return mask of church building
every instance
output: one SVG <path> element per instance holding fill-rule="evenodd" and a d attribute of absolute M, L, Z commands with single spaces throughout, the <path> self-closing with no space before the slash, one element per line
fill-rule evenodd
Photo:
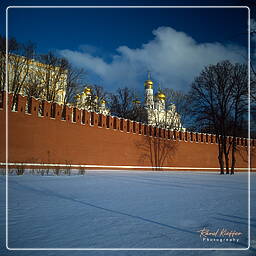
<path fill-rule="evenodd" d="M 187 130 L 183 127 L 182 127 L 180 115 L 176 111 L 176 107 L 173 103 L 166 107 L 166 96 L 160 89 L 155 95 L 153 89 L 153 82 L 150 78 L 150 73 L 147 78 L 149 79 L 144 82 L 145 92 L 144 105 L 140 105 L 142 103 L 137 100 L 133 101 L 138 107 L 138 105 L 142 106 L 144 110 L 143 118 L 144 122 L 150 125 L 173 130 L 183 131 Z M 107 115 L 111 115 L 111 111 L 107 108 L 105 99 L 100 99 L 93 92 L 92 88 L 87 86 L 82 93 L 76 95 L 76 107 L 82 109 L 89 111 L 93 111 L 102 114 Z"/>
<path fill-rule="evenodd" d="M 91 111 L 106 115 L 108 115 L 110 114 L 110 110 L 106 107 L 106 103 L 105 99 L 99 99 L 97 95 L 94 94 L 92 88 L 88 87 L 85 87 L 83 92 L 79 94 L 76 95 L 76 107 L 83 109 L 87 111 Z"/>
<path fill-rule="evenodd" d="M 163 128 L 171 129 L 176 130 L 185 131 L 185 127 L 182 127 L 180 115 L 176 112 L 176 107 L 173 103 L 168 106 L 166 106 L 166 96 L 162 91 L 158 91 L 154 96 L 153 86 L 153 82 L 150 78 L 150 73 L 148 79 L 149 80 L 146 80 L 144 84 L 145 88 L 145 96 L 144 107 L 146 111 L 147 119 L 147 124 Z"/>

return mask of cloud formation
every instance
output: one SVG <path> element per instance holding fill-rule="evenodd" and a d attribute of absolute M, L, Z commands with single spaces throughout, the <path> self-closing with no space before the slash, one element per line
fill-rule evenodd
<path fill-rule="evenodd" d="M 256 46 L 256 20 L 252 19 L 251 20 L 251 24 L 250 22 L 251 28 L 250 27 L 251 35 L 251 61 L 255 67 L 256 63 L 256 48 L 255 50 Z"/>
<path fill-rule="evenodd" d="M 194 79 L 206 65 L 215 64 L 220 61 L 228 59 L 233 62 L 245 62 L 244 55 L 246 55 L 246 50 L 236 45 L 223 45 L 219 43 L 198 43 L 191 37 L 183 32 L 179 32 L 170 27 L 160 27 L 153 31 L 154 38 L 137 49 L 132 49 L 127 46 L 121 46 L 116 49 L 116 54 L 112 58 L 110 62 L 105 61 L 101 56 L 97 55 L 92 51 L 82 51 L 60 50 L 59 52 L 62 56 L 67 58 L 74 66 L 83 67 L 87 72 L 89 77 L 101 80 L 104 87 L 109 90 L 114 90 L 119 87 L 127 86 L 138 89 L 143 87 L 143 83 L 147 76 L 147 70 L 151 71 L 154 82 L 160 82 L 162 87 L 167 87 L 180 90 L 187 90 Z"/>

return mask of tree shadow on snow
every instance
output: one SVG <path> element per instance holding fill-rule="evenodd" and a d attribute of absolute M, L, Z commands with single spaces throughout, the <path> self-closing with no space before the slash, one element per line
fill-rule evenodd
<path fill-rule="evenodd" d="M 116 173 L 114 177 L 116 177 L 120 180 L 133 181 L 131 182 L 142 183 L 152 185 L 175 187 L 190 189 L 196 187 L 204 189 L 210 188 L 222 188 L 230 190 L 230 189 L 235 190 L 246 191 L 249 189 L 247 188 L 241 188 L 238 186 L 232 187 L 234 186 L 228 186 L 226 183 L 222 185 L 207 184 L 201 183 L 197 183 L 189 181 L 185 182 L 176 181 L 175 179 L 177 178 L 175 175 L 174 180 L 170 181 L 156 179 L 152 178 L 139 177 L 128 177 L 128 175 L 122 175 L 118 174 L 117 176 Z M 101 175 L 101 177 L 109 178 L 113 181 L 113 176 L 108 176 L 107 174 L 105 175 Z M 151 182 L 146 182 L 149 181 Z"/>
<path fill-rule="evenodd" d="M 22 184 L 16 181 L 12 181 L 12 183 L 14 183 L 18 186 L 19 186 L 25 190 L 31 191 L 31 192 L 39 194 L 40 196 L 44 196 L 53 197 L 81 204 L 85 206 L 89 206 L 94 208 L 108 212 L 109 212 L 139 220 L 153 224 L 164 227 L 172 229 L 183 232 L 189 233 L 198 236 L 198 232 L 194 232 L 186 229 L 163 223 L 156 221 L 140 216 L 135 215 L 120 211 L 104 207 L 88 202 L 76 199 L 69 196 L 66 196 L 62 194 L 57 193 L 54 191 L 47 189 L 40 189 L 32 187 L 28 185 Z"/>

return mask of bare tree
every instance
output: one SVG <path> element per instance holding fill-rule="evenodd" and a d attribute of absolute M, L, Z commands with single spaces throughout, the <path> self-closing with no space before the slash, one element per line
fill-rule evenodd
<path fill-rule="evenodd" d="M 127 87 L 123 88 L 119 88 L 116 93 L 111 95 L 110 104 L 110 110 L 112 114 L 123 118 L 129 118 L 131 113 L 132 107 L 133 96 L 130 89 Z"/>
<path fill-rule="evenodd" d="M 175 106 L 175 111 L 179 114 L 180 122 L 180 126 L 181 124 L 185 127 L 187 127 L 192 124 L 190 124 L 190 100 L 189 96 L 185 93 L 181 91 L 176 91 L 170 88 L 169 88 L 162 89 L 166 96 L 166 107 L 168 111 L 168 108 Z"/>
<path fill-rule="evenodd" d="M 6 87 L 5 80 L 6 82 L 6 38 L 0 35 L 0 90 L 3 91 L 4 89 L 8 89 Z M 9 53 L 13 53 L 18 52 L 19 48 L 20 50 L 20 46 L 18 43 L 15 38 L 12 38 L 8 40 L 8 51 Z M 10 68 L 10 65 L 9 66 Z"/>
<path fill-rule="evenodd" d="M 52 102 L 57 100 L 57 95 L 61 92 L 66 90 L 66 84 L 68 73 L 68 69 L 69 65 L 68 61 L 64 58 L 60 58 L 56 56 L 51 52 L 47 53 L 49 54 L 43 54 L 39 56 L 39 61 L 43 64 L 42 68 L 37 68 L 37 70 L 36 74 L 40 79 L 42 83 L 42 87 L 44 88 L 44 96 L 47 101 L 51 101 Z"/>
<path fill-rule="evenodd" d="M 102 86 L 94 84 L 94 85 L 91 86 L 93 93 L 92 101 L 94 106 L 94 111 L 99 113 L 101 105 L 102 101 L 109 101 L 109 95 L 104 89 Z"/>
<path fill-rule="evenodd" d="M 133 90 L 126 87 L 122 88 L 118 88 L 116 93 L 111 95 L 110 97 L 110 101 L 109 106 L 110 104 L 110 110 L 112 114 L 123 118 L 141 122 L 145 121 L 145 114 L 146 114 L 143 107 L 137 96 L 137 93 Z"/>
<path fill-rule="evenodd" d="M 66 89 L 64 100 L 64 105 L 65 105 L 74 101 L 75 94 L 76 95 L 79 91 L 82 83 L 83 83 L 85 75 L 85 73 L 84 69 L 81 68 L 81 69 L 73 67 L 70 63 L 68 63 L 67 68 L 67 77 L 65 89 Z"/>
<path fill-rule="evenodd" d="M 251 132 L 251 136 L 255 138 L 256 138 L 256 65 L 255 60 L 256 62 L 254 55 L 255 57 L 256 35 L 256 21 L 253 19 L 251 19 L 251 29 L 250 33 L 251 37 L 251 57 L 252 55 L 250 62 L 250 89 L 251 109 L 251 128 L 250 126 Z"/>
<path fill-rule="evenodd" d="M 231 174 L 234 174 L 235 161 L 236 141 L 235 137 L 239 135 L 238 133 L 240 125 L 243 123 L 247 106 L 247 87 L 248 83 L 247 72 L 247 66 L 239 64 L 232 64 L 228 61 L 224 61 L 215 65 L 211 65 L 205 68 L 195 80 L 192 86 L 190 94 L 191 106 L 195 120 L 202 127 L 211 127 L 212 131 L 217 135 L 218 141 L 218 157 L 220 168 L 220 173 L 224 175 L 224 167 L 226 170 L 226 174 L 230 174 L 229 157 L 230 149 L 232 153 Z M 228 136 L 233 136 L 232 142 L 228 138 Z"/>
<path fill-rule="evenodd" d="M 31 61 L 35 56 L 35 46 L 33 43 L 29 42 L 25 44 L 21 44 L 17 43 L 14 39 L 11 42 L 11 46 L 10 51 L 8 54 L 8 91 L 13 93 L 12 109 L 16 106 L 18 97 L 18 94 L 23 93 L 24 93 L 23 89 L 25 85 L 28 85 L 29 75 L 30 71 Z"/>

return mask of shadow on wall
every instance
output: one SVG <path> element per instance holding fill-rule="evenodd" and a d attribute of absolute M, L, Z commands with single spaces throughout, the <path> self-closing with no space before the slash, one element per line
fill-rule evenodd
<path fill-rule="evenodd" d="M 241 147 L 237 148 L 236 152 L 240 159 L 241 157 L 242 161 L 248 164 L 249 154 L 248 149 L 250 148 L 248 147 Z M 256 147 L 251 146 L 250 149 L 250 163 L 251 169 L 254 165 L 255 167 L 256 153 Z"/>
<path fill-rule="evenodd" d="M 141 163 L 150 162 L 151 167 L 152 165 L 152 170 L 156 171 L 160 170 L 164 167 L 166 166 L 170 166 L 170 164 L 173 160 L 175 157 L 176 152 L 179 145 L 173 140 L 161 137 L 161 130 L 159 129 L 160 130 L 158 134 L 156 133 L 152 136 L 143 136 L 141 141 L 140 142 L 136 142 L 136 146 L 138 150 L 139 153 L 140 151 L 140 161 Z"/>
<path fill-rule="evenodd" d="M 250 158 L 251 167 L 254 167 L 255 166 L 256 154 L 256 148 L 255 147 L 251 147 L 251 151 Z"/>

